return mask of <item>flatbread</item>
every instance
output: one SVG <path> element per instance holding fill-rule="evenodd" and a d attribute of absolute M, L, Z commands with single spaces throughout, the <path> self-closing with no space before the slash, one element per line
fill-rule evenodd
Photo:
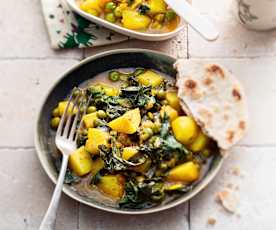
<path fill-rule="evenodd" d="M 234 77 L 232 73 L 222 66 L 218 64 L 213 64 L 203 60 L 178 60 L 175 64 L 178 73 L 177 78 L 178 96 L 180 99 L 183 110 L 189 115 L 193 117 L 198 124 L 202 129 L 204 133 L 216 141 L 219 147 L 224 150 L 228 149 L 239 141 L 244 135 L 247 129 L 248 123 L 248 115 L 246 99 L 244 91 L 239 81 Z"/>

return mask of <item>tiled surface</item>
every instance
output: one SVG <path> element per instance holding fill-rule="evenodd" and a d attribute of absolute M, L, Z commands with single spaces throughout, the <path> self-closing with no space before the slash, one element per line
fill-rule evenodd
<path fill-rule="evenodd" d="M 195 32 L 189 27 L 188 32 L 189 41 L 189 46 L 188 48 L 190 57 L 230 57 L 253 57 L 272 56 L 276 56 L 276 31 L 265 32 L 259 33 L 261 32 L 250 31 L 246 29 L 238 22 L 237 22 L 232 9 L 232 0 L 212 0 L 208 1 L 202 0 L 192 0 L 195 7 L 199 9 L 215 23 L 219 29 L 220 33 L 219 39 L 215 42 L 206 42 Z"/>
<path fill-rule="evenodd" d="M 276 188 L 272 181 L 275 174 L 276 128 L 276 109 L 275 105 L 276 95 L 275 79 L 276 53 L 276 32 L 260 33 L 248 31 L 236 22 L 231 13 L 231 0 L 194 0 L 193 4 L 217 23 L 222 33 L 218 41 L 211 43 L 205 42 L 190 28 L 171 40 L 162 42 L 145 42 L 134 40 L 111 46 L 94 48 L 84 50 L 52 51 L 49 46 L 48 36 L 44 24 L 39 0 L 18 0 L 0 1 L 0 28 L 2 33 L 0 45 L 0 67 L 1 71 L 0 98 L 0 178 L 1 182 L 0 197 L 0 230 L 30 230 L 37 229 L 48 204 L 54 187 L 43 171 L 37 159 L 33 145 L 33 127 L 38 108 L 47 91 L 66 69 L 75 64 L 84 56 L 89 56 L 107 50 L 118 48 L 146 48 L 165 52 L 177 58 L 191 58 L 204 57 L 223 64 L 232 70 L 240 79 L 244 85 L 247 94 L 250 113 L 250 131 L 239 147 L 234 148 L 217 178 L 204 192 L 191 201 L 190 207 L 186 204 L 162 213 L 144 216 L 123 216 L 102 212 L 77 203 L 65 196 L 62 197 L 56 229 L 61 230 L 107 230 L 112 229 L 179 230 L 232 229 L 243 230 L 252 229 L 256 230 L 263 229 L 270 230 L 274 229 L 275 198 Z M 241 198 L 238 209 L 240 215 L 231 215 L 223 210 L 214 202 L 214 194 L 230 183 L 238 185 L 237 193 Z M 235 167 L 239 167 L 242 172 L 242 176 L 235 176 L 230 171 Z M 211 217 L 216 219 L 216 224 L 212 226 L 208 225 L 207 220 Z"/>
<path fill-rule="evenodd" d="M 1 33 L 0 52 L 0 58 L 48 58 L 50 57 L 55 58 L 69 58 L 80 59 L 82 55 L 82 51 L 80 50 L 54 51 L 50 47 L 47 32 L 42 15 L 40 0 L 23 0 L 19 1 L 15 0 L 9 0 L 7 1 L 1 1 L 0 6 L 1 11 L 0 18 L 0 29 Z"/>
<path fill-rule="evenodd" d="M 112 49 L 135 48 L 139 48 L 156 50 L 157 51 L 164 52 L 174 57 L 179 58 L 186 58 L 187 56 L 187 30 L 184 30 L 178 34 L 178 36 L 170 40 L 164 41 L 154 42 L 150 42 L 135 40 L 131 40 L 118 44 L 112 45 Z M 85 52 L 85 57 L 87 57 L 100 52 L 106 51 L 111 49 L 111 48 L 107 46 L 103 47 L 99 47 L 87 49 Z"/>
<path fill-rule="evenodd" d="M 224 165 L 224 169 L 218 174 L 216 179 L 207 189 L 194 199 L 191 202 L 191 230 L 198 230 L 208 229 L 219 230 L 233 230 L 231 229 L 246 230 L 250 229 L 259 230 L 271 230 L 275 229 L 275 210 L 276 198 L 275 194 L 276 188 L 276 184 L 271 182 L 271 177 L 276 174 L 276 162 L 275 147 L 254 148 L 254 147 L 237 147 L 233 149 L 229 158 Z M 232 193 L 240 200 L 237 209 L 237 214 L 229 214 L 226 210 L 221 210 L 221 206 L 215 201 L 215 194 L 224 188 L 229 185 L 233 186 L 235 191 Z M 213 226 L 207 225 L 207 219 L 212 218 L 216 219 L 216 224 Z M 233 171 L 238 168 L 240 169 L 240 175 L 233 175 Z"/>

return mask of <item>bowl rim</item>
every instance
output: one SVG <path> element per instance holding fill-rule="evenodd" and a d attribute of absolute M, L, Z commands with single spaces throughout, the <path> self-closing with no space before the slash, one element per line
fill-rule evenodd
<path fill-rule="evenodd" d="M 60 78 L 55 81 L 46 94 L 41 102 L 37 115 L 36 119 L 34 135 L 34 143 L 36 155 L 37 155 L 41 165 L 47 175 L 55 185 L 57 181 L 57 178 L 51 170 L 50 167 L 47 167 L 47 157 L 44 153 L 39 140 L 39 121 L 42 111 L 43 107 L 51 93 L 58 84 L 60 82 L 70 73 L 76 69 L 80 68 L 85 64 L 96 59 L 111 55 L 123 53 L 146 53 L 150 54 L 159 55 L 176 60 L 175 58 L 171 56 L 161 52 L 146 49 L 134 48 L 128 48 L 124 49 L 119 49 L 111 50 L 99 53 L 95 55 L 88 57 L 76 64 L 68 70 L 63 73 Z M 116 209 L 112 207 L 98 205 L 95 203 L 89 202 L 83 199 L 79 196 L 71 189 L 69 185 L 63 185 L 63 191 L 66 195 L 79 202 L 87 205 L 94 208 L 112 213 L 123 214 L 137 215 L 154 213 L 166 210 L 172 208 L 181 204 L 191 199 L 201 191 L 212 181 L 219 171 L 225 159 L 221 156 L 217 164 L 210 174 L 204 178 L 202 180 L 187 196 L 178 199 L 170 203 L 166 204 L 162 206 L 158 206 L 148 209 L 134 210 L 130 210 Z"/>
<path fill-rule="evenodd" d="M 103 26 L 107 28 L 117 32 L 125 35 L 128 36 L 140 39 L 150 41 L 156 41 L 165 40 L 170 38 L 176 35 L 182 30 L 185 28 L 185 24 L 183 19 L 184 18 L 180 17 L 180 22 L 176 29 L 172 31 L 163 33 L 150 34 L 152 33 L 141 32 L 125 28 L 116 24 L 113 24 L 103 19 L 93 15 L 87 13 L 79 8 L 76 3 L 76 0 L 66 0 L 70 8 L 75 12 L 80 15 L 84 17 L 88 20 Z"/>

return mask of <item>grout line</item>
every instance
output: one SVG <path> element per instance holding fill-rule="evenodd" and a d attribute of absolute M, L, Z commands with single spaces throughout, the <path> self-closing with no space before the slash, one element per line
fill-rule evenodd
<path fill-rule="evenodd" d="M 81 203 L 77 202 L 77 230 L 80 230 L 80 204 Z"/>
<path fill-rule="evenodd" d="M 48 56 L 50 57 L 0 57 L 0 61 L 17 60 L 77 60 L 79 61 L 83 58 L 81 57 L 66 57 L 62 56 L 58 57 L 52 56 L 54 57 Z"/>
<path fill-rule="evenodd" d="M 191 230 L 191 200 L 189 200 L 188 203 L 188 214 L 187 218 L 188 222 L 188 230 Z"/>
<path fill-rule="evenodd" d="M 211 57 L 203 56 L 190 56 L 189 54 L 189 58 L 194 59 L 241 59 L 239 60 L 248 59 L 246 60 L 251 59 L 263 59 L 276 58 L 276 54 L 274 55 L 266 56 L 262 55 L 256 56 L 215 56 Z"/>
<path fill-rule="evenodd" d="M 191 58 L 190 57 L 189 50 L 189 25 L 187 24 L 186 34 L 187 40 L 186 44 L 187 48 L 187 59 Z"/>
<path fill-rule="evenodd" d="M 0 150 L 33 150 L 36 148 L 33 146 L 0 146 Z"/>

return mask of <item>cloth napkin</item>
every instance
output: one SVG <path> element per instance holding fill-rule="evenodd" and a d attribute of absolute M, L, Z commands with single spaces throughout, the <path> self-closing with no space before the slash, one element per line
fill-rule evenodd
<path fill-rule="evenodd" d="M 52 48 L 56 49 L 65 48 L 82 48 L 95 46 L 99 46 L 116 43 L 124 41 L 129 38 L 99 26 L 95 24 L 72 12 L 68 6 L 65 0 L 42 0 L 42 8 L 48 31 Z"/>

